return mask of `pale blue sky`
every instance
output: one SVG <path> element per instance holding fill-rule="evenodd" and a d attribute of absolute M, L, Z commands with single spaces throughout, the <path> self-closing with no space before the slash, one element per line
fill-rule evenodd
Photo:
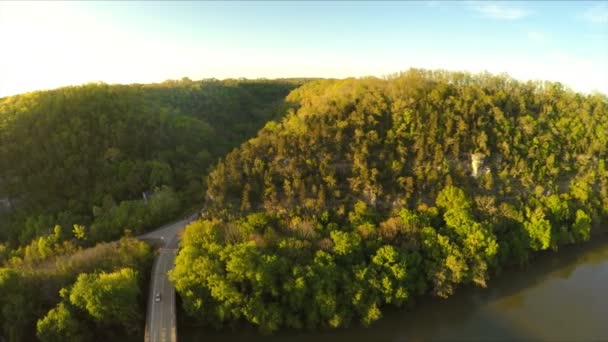
<path fill-rule="evenodd" d="M 415 67 L 455 70 L 506 72 L 518 79 L 545 79 L 559 81 L 577 90 L 588 92 L 595 89 L 608 94 L 608 1 L 578 2 L 457 2 L 453 1 L 389 2 L 123 2 L 88 1 L 55 3 L 43 2 L 25 3 L 0 1 L 0 38 L 4 44 L 0 57 L 0 97 L 33 90 L 96 81 L 112 83 L 157 82 L 185 77 L 193 79 L 211 78 L 342 77 L 371 75 L 380 76 Z"/>

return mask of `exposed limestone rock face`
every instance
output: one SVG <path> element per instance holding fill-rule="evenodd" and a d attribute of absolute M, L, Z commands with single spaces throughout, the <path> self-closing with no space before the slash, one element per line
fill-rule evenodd
<path fill-rule="evenodd" d="M 11 204 L 10 198 L 6 197 L 8 198 L 0 198 L 0 214 L 9 213 L 13 211 L 12 202 Z"/>
<path fill-rule="evenodd" d="M 475 153 L 471 155 L 471 160 L 472 176 L 476 178 L 479 176 L 481 167 L 483 166 L 485 156 L 483 154 L 479 153 Z"/>

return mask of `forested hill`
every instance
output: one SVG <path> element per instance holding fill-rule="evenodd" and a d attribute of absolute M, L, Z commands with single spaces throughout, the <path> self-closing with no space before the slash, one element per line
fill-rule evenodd
<path fill-rule="evenodd" d="M 608 105 L 606 96 L 576 94 L 557 83 L 541 82 L 521 83 L 507 77 L 413 70 L 385 80 L 375 78 L 312 82 L 293 91 L 287 99 L 300 107 L 280 122 L 270 122 L 253 138 L 228 155 L 210 175 L 207 202 L 220 208 L 225 206 L 244 211 L 265 209 L 314 215 L 331 208 L 341 212 L 351 210 L 359 200 L 383 214 L 400 207 L 415 207 L 421 204 L 433 205 L 438 192 L 449 184 L 462 187 L 468 195 L 515 203 L 533 197 L 539 200 L 554 195 L 568 198 L 597 216 L 606 205 L 605 165 L 608 152 Z"/>
<path fill-rule="evenodd" d="M 505 76 L 475 75 L 437 71 L 412 70 L 384 79 L 374 78 L 314 81 L 295 89 L 286 99 L 299 105 L 281 121 L 269 123 L 254 137 L 229 154 L 209 175 L 206 200 L 209 218 L 188 227 L 173 277 L 187 313 L 203 322 L 221 323 L 245 319 L 267 331 L 285 327 L 344 326 L 355 320 L 367 324 L 381 317 L 380 307 L 389 304 L 399 306 L 411 303 L 415 295 L 428 292 L 446 298 L 460 284 L 473 283 L 482 286 L 505 265 L 523 263 L 535 252 L 589 239 L 592 225 L 608 217 L 608 98 L 601 94 L 585 95 L 568 90 L 558 83 L 542 82 L 521 83 Z"/>
<path fill-rule="evenodd" d="M 254 134 L 268 121 L 285 112 L 283 101 L 287 93 L 307 80 L 250 81 L 246 80 L 206 81 L 195 82 L 184 79 L 149 85 L 120 85 L 92 84 L 29 93 L 0 99 L 0 201 L 0 214 L 12 210 L 12 216 L 0 216 L 0 240 L 25 243 L 37 235 L 49 233 L 56 223 L 70 230 L 73 224 L 83 225 L 92 230 L 91 240 L 107 240 L 119 237 L 125 228 L 137 231 L 171 219 L 183 208 L 201 204 L 205 172 L 222 156 Z M 141 197 L 144 191 L 157 192 L 152 207 L 145 207 Z"/>

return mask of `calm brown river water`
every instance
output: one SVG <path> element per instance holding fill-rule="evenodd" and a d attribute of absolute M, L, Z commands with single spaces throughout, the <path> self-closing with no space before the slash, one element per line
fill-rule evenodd
<path fill-rule="evenodd" d="M 548 253 L 538 257 L 524 269 L 516 269 L 505 272 L 490 282 L 488 289 L 472 288 L 459 289 L 455 295 L 448 299 L 428 298 L 421 299 L 412 311 L 400 311 L 384 312 L 384 317 L 368 328 L 363 327 L 317 332 L 281 332 L 271 336 L 262 336 L 253 329 L 234 331 L 189 330 L 184 327 L 178 329 L 179 341 L 329 341 L 417 341 L 456 340 L 460 341 L 485 340 L 608 341 L 608 237 L 604 236 L 590 243 L 564 248 L 557 253 Z"/>

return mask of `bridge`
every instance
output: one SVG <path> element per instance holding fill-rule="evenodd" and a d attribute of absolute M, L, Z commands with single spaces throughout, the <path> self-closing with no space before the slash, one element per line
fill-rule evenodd
<path fill-rule="evenodd" d="M 152 241 L 160 243 L 159 252 L 154 261 L 150 283 L 150 288 L 147 309 L 145 332 L 145 342 L 160 342 L 162 341 L 177 342 L 177 336 L 175 290 L 168 277 L 168 272 L 174 267 L 174 263 L 178 248 L 178 243 L 179 235 L 183 230 L 185 226 L 196 218 L 198 214 L 194 214 L 183 220 L 178 221 L 146 234 L 137 237 L 141 240 Z"/>

